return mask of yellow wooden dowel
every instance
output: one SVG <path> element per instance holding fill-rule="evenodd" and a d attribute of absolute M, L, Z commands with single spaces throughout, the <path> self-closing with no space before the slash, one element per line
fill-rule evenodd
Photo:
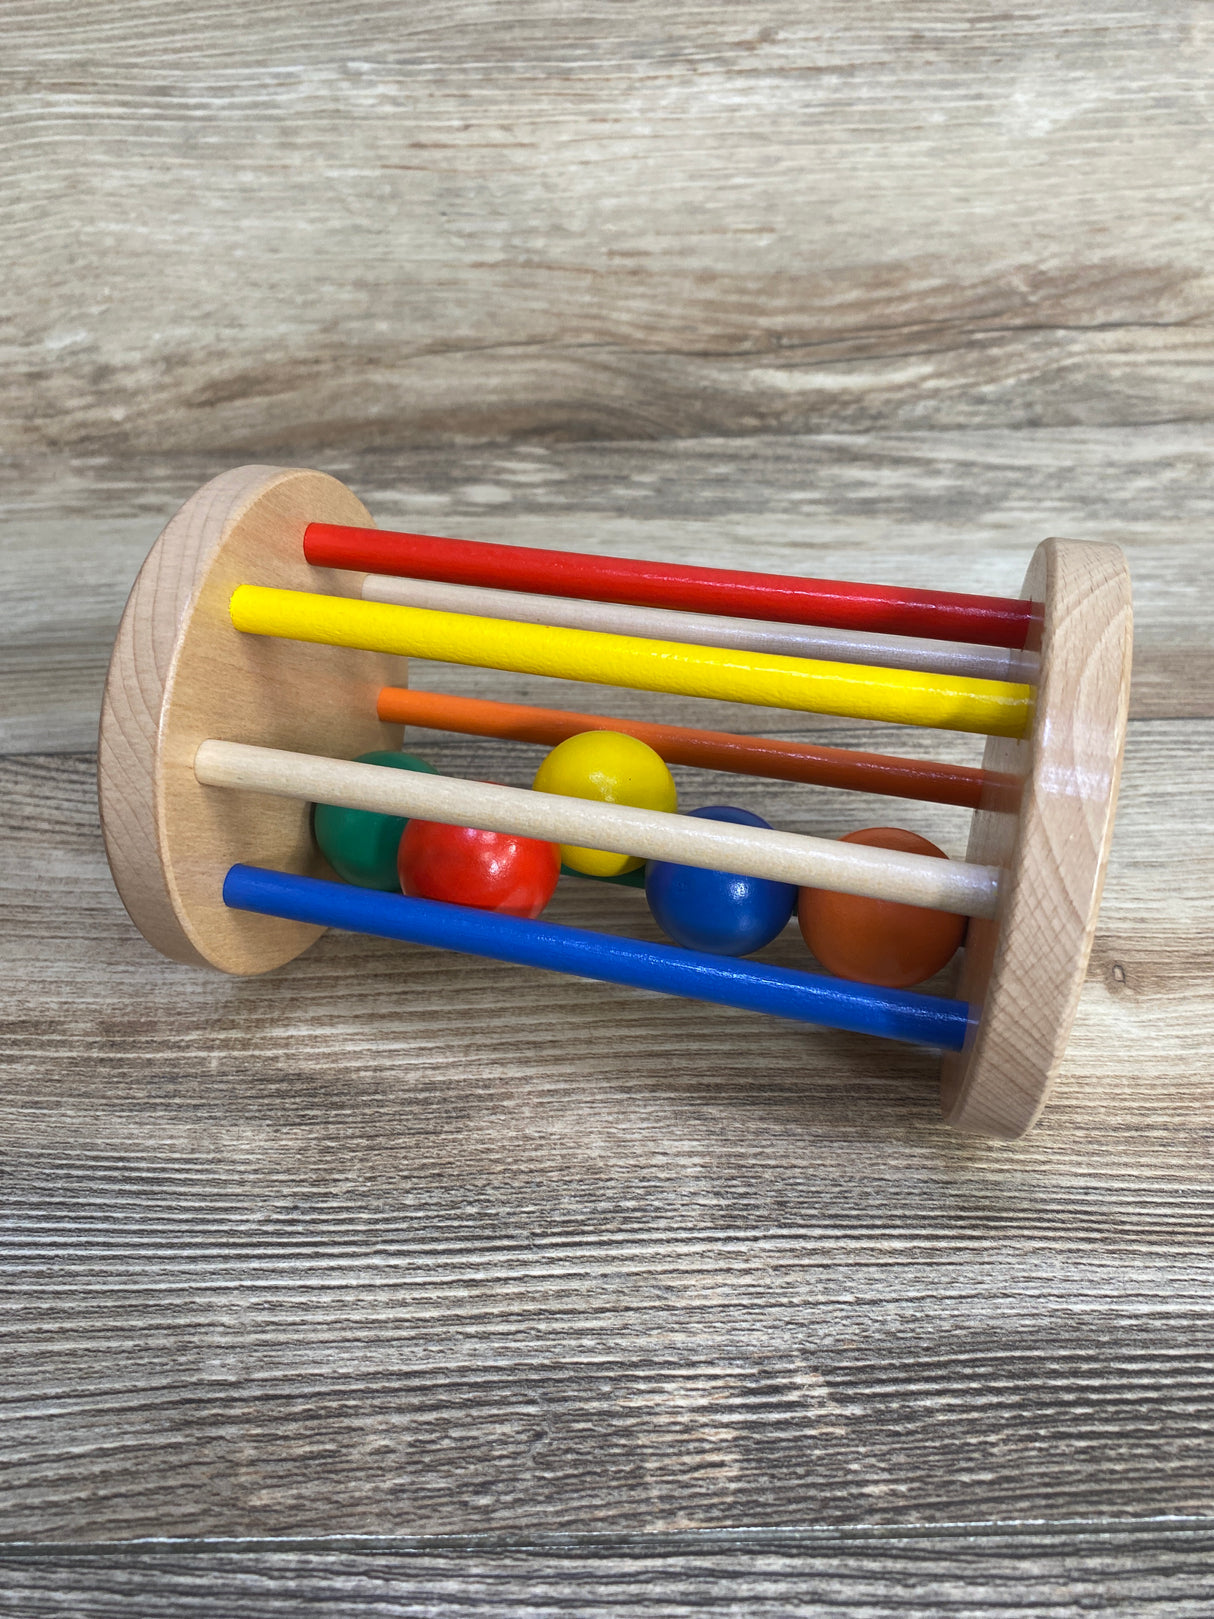
<path fill-rule="evenodd" d="M 1031 713 L 1032 689 L 1022 684 L 759 654 L 584 630 L 561 628 L 242 584 L 231 596 L 232 624 L 244 632 L 546 676 L 819 713 L 1013 737 L 1024 735 Z"/>

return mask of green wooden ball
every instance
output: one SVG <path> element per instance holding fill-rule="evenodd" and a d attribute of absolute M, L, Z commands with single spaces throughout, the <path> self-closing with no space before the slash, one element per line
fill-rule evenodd
<path fill-rule="evenodd" d="M 396 853 L 408 819 L 375 812 L 318 804 L 313 806 L 313 829 L 318 846 L 337 875 L 352 885 L 389 892 L 400 892 Z M 376 749 L 358 756 L 358 761 L 395 768 L 436 774 L 435 768 L 425 760 L 407 753 Z"/>

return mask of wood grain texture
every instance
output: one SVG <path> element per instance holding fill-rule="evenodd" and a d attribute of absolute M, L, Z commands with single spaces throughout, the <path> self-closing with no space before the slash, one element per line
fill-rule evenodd
<path fill-rule="evenodd" d="M 106 875 L 83 723 L 128 583 L 165 516 L 216 467 L 200 461 L 33 463 L 4 472 L 8 754 L 0 763 L 7 836 L 0 844 L 0 1150 L 5 1308 L 0 1314 L 0 1533 L 11 1545 L 0 1587 L 12 1613 L 343 1611 L 654 1611 L 905 1613 L 1198 1615 L 1208 1608 L 1214 1424 L 1210 940 L 1214 933 L 1207 447 L 1196 433 L 1164 427 L 1151 434 L 979 435 L 367 457 L 320 457 L 389 521 L 701 561 L 746 554 L 757 565 L 1012 593 L 1035 540 L 1051 529 L 1122 541 L 1131 555 L 1142 658 L 1105 902 L 1067 1059 L 1042 1125 L 1014 1148 L 959 1138 L 939 1122 L 933 1059 L 873 1042 L 377 942 L 331 937 L 266 979 L 227 979 L 163 962 L 135 934 Z M 890 801 L 738 776 L 730 797 L 786 828 L 827 835 L 889 820 Z M 411 731 L 410 743 L 449 773 L 528 783 L 541 749 Z M 629 891 L 572 881 L 559 889 L 553 919 L 647 936 L 643 902 Z M 967 811 L 921 804 L 906 823 L 956 855 L 964 850 Z M 608 693 L 481 680 L 476 694 L 604 707 Z M 126 1550 L 96 1541 L 235 1535 L 240 1548 Z M 974 763 L 974 738 L 907 735 L 905 751 Z M 797 737 L 862 747 L 871 730 L 803 716 Z M 688 702 L 672 719 L 736 730 L 740 710 Z M 741 1524 L 814 1536 L 785 1538 L 660 1539 Z M 685 803 L 704 802 L 720 779 L 676 766 Z M 498 1548 L 416 1541 L 441 1533 L 500 1536 Z M 765 954 L 789 966 L 804 959 L 792 932 Z M 246 1543 L 274 1534 L 323 1539 L 278 1550 Z M 415 1536 L 351 1550 L 326 1536 Z M 450 669 L 410 671 L 446 686 Z"/>
<path fill-rule="evenodd" d="M 1001 869 L 999 920 L 971 919 L 954 993 L 970 1005 L 965 1051 L 945 1055 L 942 1072 L 942 1111 L 953 1126 L 1013 1140 L 1031 1128 L 1044 1106 L 1061 1062 L 1086 973 L 1113 832 L 1126 732 L 1132 657 L 1132 590 L 1124 557 L 1117 547 L 1050 538 L 1035 551 L 1022 591 L 1037 607 L 1028 645 L 1041 656 L 1032 733 L 1021 742 L 991 737 L 985 748 L 983 803 L 971 826 L 966 859 L 985 861 Z"/>
<path fill-rule="evenodd" d="M 1038 1619 L 1070 1619 L 1095 1612 L 1121 1619 L 1203 1619 L 1214 1602 L 1214 1532 L 1208 1524 L 1142 1522 L 977 1532 L 959 1527 L 928 1534 L 832 1533 L 569 1537 L 366 1543 L 336 1547 L 320 1543 L 68 1548 L 0 1550 L 0 1611 L 28 1618 L 69 1613 L 83 1619 L 174 1619 L 178 1615 L 241 1619 L 319 1609 L 330 1619 L 357 1615 L 438 1616 L 453 1611 L 551 1616 L 633 1614 L 641 1619 L 675 1619 L 707 1613 L 774 1618 L 839 1615 L 841 1619 L 934 1619 L 953 1611 L 978 1619 L 1005 1619 L 1031 1612 Z"/>
<path fill-rule="evenodd" d="M 316 472 L 253 465 L 227 470 L 204 485 L 175 513 L 142 565 L 122 616 L 107 675 L 98 738 L 98 802 L 109 864 L 124 905 L 145 938 L 175 961 L 234 972 L 262 972 L 281 965 L 315 941 L 319 930 L 273 917 L 252 918 L 230 911 L 221 900 L 224 874 L 239 859 L 319 876 L 331 875 L 312 838 L 309 804 L 207 793 L 194 773 L 198 745 L 214 734 L 346 754 L 399 745 L 400 727 L 376 723 L 374 698 L 384 679 L 407 675 L 405 660 L 291 644 L 273 650 L 234 631 L 228 608 L 234 589 L 252 578 L 336 587 L 338 579 L 309 568 L 301 558 L 302 530 L 318 508 L 371 522 L 357 498 L 338 481 Z"/>
<path fill-rule="evenodd" d="M 416 451 L 351 457 L 336 451 L 316 453 L 315 463 L 356 489 L 382 522 L 490 539 L 698 562 L 721 552 L 754 568 L 788 572 L 842 566 L 854 578 L 1014 595 L 1034 546 L 1049 532 L 1120 543 L 1128 556 L 1138 604 L 1132 713 L 1139 717 L 1214 716 L 1214 651 L 1210 643 L 1208 602 L 1214 598 L 1214 550 L 1193 542 L 1207 527 L 1214 494 L 1214 466 L 1205 429 L 1162 427 L 1150 430 L 872 435 L 654 445 Z M 128 588 L 156 536 L 179 505 L 229 460 L 186 456 L 132 460 L 37 460 L 0 463 L 0 590 L 11 605 L 0 621 L 0 745 L 9 751 L 78 751 L 93 748 L 106 666 Z M 706 726 L 705 706 L 671 701 L 659 717 L 645 710 L 643 697 L 511 677 L 433 669 L 428 681 L 467 694 Z M 753 729 L 756 716 L 738 708 L 717 729 Z"/>
<path fill-rule="evenodd" d="M 906 11 L 874 1 L 703 7 L 686 0 L 571 8 L 559 0 L 396 4 L 391 0 L 274 0 L 251 11 L 234 0 L 20 3 L 6 8 L 0 288 L 9 355 L 0 389 L 0 431 L 10 446 L 222 451 L 223 460 L 297 458 L 300 444 L 377 444 L 518 436 L 576 439 L 889 427 L 1126 424 L 1209 418 L 1214 408 L 1211 321 L 1214 32 L 1203 4 L 1052 0 L 1011 11 L 934 1 Z"/>

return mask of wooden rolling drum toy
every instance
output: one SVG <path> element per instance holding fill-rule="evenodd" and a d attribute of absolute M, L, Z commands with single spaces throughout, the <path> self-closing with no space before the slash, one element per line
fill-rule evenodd
<path fill-rule="evenodd" d="M 654 564 L 376 531 L 366 510 L 342 484 L 318 472 L 246 466 L 206 484 L 167 526 L 138 575 L 119 630 L 107 682 L 100 736 L 99 791 L 108 858 L 126 909 L 148 940 L 172 959 L 259 974 L 293 958 L 331 925 L 928 1044 L 943 1051 L 943 1113 L 956 1128 L 1014 1139 L 1036 1121 L 1063 1052 L 1088 960 L 1112 826 L 1126 721 L 1131 641 L 1129 576 L 1116 546 L 1048 540 L 1035 551 L 1020 600 L 1009 600 Z M 406 690 L 404 654 L 443 661 L 987 735 L 982 769 Z M 727 805 L 679 815 L 665 761 L 967 806 L 974 811 L 967 860 L 954 862 L 912 835 L 870 831 L 842 841 L 783 833 Z M 830 926 L 943 925 L 947 958 L 968 921 L 953 998 L 882 985 L 741 960 L 756 944 L 710 938 L 725 891 L 759 897 L 759 942 L 783 928 L 799 892 L 802 929 L 825 962 Z M 708 948 L 656 945 L 535 920 L 556 876 L 556 844 L 566 860 L 602 876 L 640 865 L 653 912 L 676 938 L 678 907 L 699 893 Z M 402 722 L 554 746 L 530 791 L 351 758 L 371 750 L 400 750 Z M 455 838 L 538 849 L 547 887 L 531 911 L 426 898 L 422 870 L 448 827 Z M 312 835 L 311 805 L 395 818 L 406 894 L 335 881 Z M 653 798 L 593 785 L 599 750 L 659 782 Z"/>

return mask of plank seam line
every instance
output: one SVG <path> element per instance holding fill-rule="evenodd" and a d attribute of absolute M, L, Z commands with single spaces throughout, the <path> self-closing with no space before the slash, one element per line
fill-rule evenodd
<path fill-rule="evenodd" d="M 98 1557 L 125 1554 L 152 1555 L 168 1552 L 185 1555 L 215 1553 L 243 1554 L 320 1551 L 419 1554 L 442 1551 L 557 1552 L 613 1550 L 643 1555 L 718 1550 L 778 1550 L 783 1546 L 830 1546 L 839 1542 L 897 1543 L 963 1536 L 978 1539 L 1053 1537 L 1105 1538 L 1119 1535 L 1176 1534 L 1214 1534 L 1214 1515 L 1162 1515 L 1148 1517 L 951 1521 L 922 1524 L 867 1524 L 780 1526 L 743 1526 L 679 1531 L 489 1532 L 421 1534 L 334 1534 L 317 1536 L 147 1537 L 85 1541 L 0 1540 L 0 1561 L 32 1560 L 51 1556 Z"/>

